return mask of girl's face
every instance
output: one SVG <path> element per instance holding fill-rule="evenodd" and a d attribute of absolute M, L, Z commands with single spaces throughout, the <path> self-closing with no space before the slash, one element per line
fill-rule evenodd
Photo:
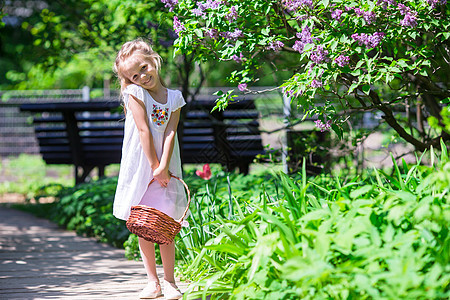
<path fill-rule="evenodd" d="M 160 81 L 158 72 L 155 67 L 153 62 L 145 58 L 140 55 L 133 55 L 124 61 L 125 66 L 124 71 L 125 76 L 133 83 L 139 85 L 144 88 L 148 90 L 153 90 L 160 86 Z"/>

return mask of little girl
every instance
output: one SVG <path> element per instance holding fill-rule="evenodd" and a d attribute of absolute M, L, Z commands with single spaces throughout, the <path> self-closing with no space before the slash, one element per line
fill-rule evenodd
<path fill-rule="evenodd" d="M 183 184 L 175 179 L 171 180 L 170 173 L 181 178 L 181 165 L 178 141 L 176 133 L 180 115 L 180 108 L 186 104 L 180 91 L 167 89 L 163 84 L 159 74 L 161 63 L 161 57 L 145 42 L 140 38 L 123 45 L 116 58 L 114 70 L 120 81 L 126 115 L 125 122 L 125 130 L 122 151 L 122 158 L 114 204 L 114 214 L 117 218 L 125 220 L 129 217 L 131 206 L 141 204 L 153 207 L 165 213 L 175 219 L 180 219 L 187 205 Z M 162 295 L 161 287 L 157 276 L 154 244 L 139 237 L 139 243 L 141 254 L 148 277 L 148 284 L 141 293 L 139 297 L 145 299 L 156 298 Z M 174 273 L 175 247 L 173 243 L 169 245 L 160 245 L 160 249 L 164 272 L 164 295 L 166 299 L 178 299 L 183 296 L 175 283 Z M 157 180 L 147 188 L 149 183 L 153 178 Z"/>

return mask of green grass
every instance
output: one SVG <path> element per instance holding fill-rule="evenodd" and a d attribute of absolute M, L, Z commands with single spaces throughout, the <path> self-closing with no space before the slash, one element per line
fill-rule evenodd
<path fill-rule="evenodd" d="M 50 184 L 58 184 L 68 186 L 74 185 L 74 183 L 72 166 L 66 165 L 46 165 L 39 155 L 32 155 L 22 154 L 16 157 L 12 157 L 2 158 L 0 162 L 0 178 L 2 179 L 0 183 L 0 194 L 9 193 L 17 193 L 22 194 L 29 198 L 34 197 L 35 194 L 43 187 Z"/>

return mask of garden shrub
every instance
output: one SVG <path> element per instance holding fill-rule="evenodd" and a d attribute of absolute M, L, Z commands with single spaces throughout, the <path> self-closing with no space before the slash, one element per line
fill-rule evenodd
<path fill-rule="evenodd" d="M 228 219 L 217 216 L 217 220 L 208 224 L 211 237 L 204 245 L 196 245 L 192 263 L 183 272 L 192 282 L 187 293 L 188 300 L 209 295 L 214 299 L 445 299 L 449 297 L 449 245 L 448 226 L 450 219 L 450 165 L 445 149 L 439 163 L 430 167 L 420 166 L 420 160 L 412 167 L 395 165 L 391 174 L 375 170 L 364 179 L 354 178 L 348 181 L 337 178 L 331 179 L 316 178 L 308 182 L 304 175 L 299 182 L 281 174 L 279 179 L 284 192 L 279 198 L 270 197 L 267 193 L 263 193 L 259 203 L 254 202 L 243 209 L 236 207 L 236 218 Z"/>
<path fill-rule="evenodd" d="M 101 242 L 105 242 L 121 248 L 123 247 L 123 243 L 127 240 L 129 233 L 125 225 L 125 222 L 114 217 L 112 213 L 113 202 L 117 181 L 117 177 L 99 180 L 93 183 L 87 183 L 78 185 L 72 188 L 66 188 L 61 191 L 59 195 L 59 199 L 52 208 L 50 215 L 52 220 L 61 226 L 63 226 L 70 230 L 74 230 L 79 234 L 96 237 Z"/>

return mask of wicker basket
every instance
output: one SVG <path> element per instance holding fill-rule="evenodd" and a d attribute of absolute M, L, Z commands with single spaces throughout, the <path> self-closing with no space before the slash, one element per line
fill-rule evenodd
<path fill-rule="evenodd" d="M 191 200 L 189 188 L 183 180 L 173 175 L 170 176 L 182 182 L 187 192 L 188 200 L 186 209 L 183 215 L 179 221 L 174 220 L 173 218 L 162 212 L 154 208 L 143 205 L 139 205 L 131 207 L 131 213 L 126 223 L 127 228 L 133 233 L 151 242 L 161 244 L 168 244 L 172 243 L 175 237 L 181 229 L 181 225 L 188 211 Z M 154 178 L 149 184 L 149 187 L 155 180 Z"/>

